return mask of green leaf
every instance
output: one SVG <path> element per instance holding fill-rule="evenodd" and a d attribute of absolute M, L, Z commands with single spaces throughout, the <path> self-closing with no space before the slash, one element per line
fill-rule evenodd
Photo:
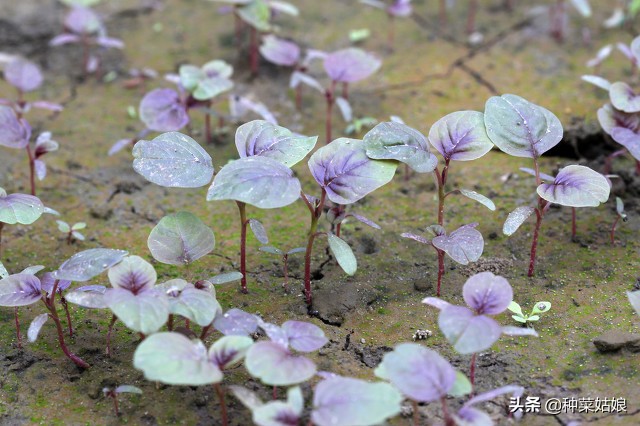
<path fill-rule="evenodd" d="M 522 323 L 526 323 L 527 321 L 527 319 L 522 316 L 516 315 L 512 315 L 512 318 L 516 321 Z"/>
<path fill-rule="evenodd" d="M 492 200 L 486 197 L 485 196 L 474 191 L 464 189 L 460 189 L 460 193 L 464 196 L 480 203 L 492 211 L 495 211 L 496 209 L 495 205 Z"/>
<path fill-rule="evenodd" d="M 169 314 L 169 307 L 168 298 L 161 292 L 154 290 L 146 290 L 138 294 L 134 294 L 127 290 L 118 288 L 107 289 L 104 296 L 104 300 L 107 305 L 118 318 L 131 330 L 142 333 L 146 335 L 156 332 L 164 325 L 168 318 Z"/>
<path fill-rule="evenodd" d="M 520 305 L 517 302 L 513 301 L 509 304 L 509 305 L 507 309 L 512 312 L 522 317 L 524 316 L 523 312 Z"/>
<path fill-rule="evenodd" d="M 271 30 L 270 19 L 271 13 L 268 4 L 262 0 L 255 0 L 245 6 L 238 8 L 237 13 L 240 18 L 251 26 L 260 31 L 267 32 Z"/>
<path fill-rule="evenodd" d="M 456 371 L 456 379 L 451 389 L 449 390 L 448 395 L 455 397 L 460 397 L 471 393 L 473 389 L 471 383 L 468 378 L 464 374 L 459 371 Z"/>
<path fill-rule="evenodd" d="M 191 263 L 212 251 L 215 246 L 215 239 L 213 231 L 196 216 L 188 212 L 179 212 L 164 217 L 152 230 L 148 239 L 148 247 L 155 259 L 166 264 L 183 265 Z"/>
<path fill-rule="evenodd" d="M 357 261 L 350 246 L 345 241 L 331 233 L 327 234 L 329 246 L 339 265 L 348 275 L 354 275 L 357 269 Z"/>
<path fill-rule="evenodd" d="M 536 303 L 532 311 L 532 315 L 546 312 L 550 310 L 551 308 L 551 302 L 542 301 Z"/>

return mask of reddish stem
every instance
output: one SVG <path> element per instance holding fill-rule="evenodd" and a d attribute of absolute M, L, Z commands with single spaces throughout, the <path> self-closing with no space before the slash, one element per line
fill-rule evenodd
<path fill-rule="evenodd" d="M 111 348 L 111 337 L 114 325 L 117 320 L 117 319 L 116 315 L 112 315 L 112 317 L 108 327 L 107 338 L 106 351 L 107 357 L 111 357 L 112 353 Z"/>
<path fill-rule="evenodd" d="M 393 15 L 389 13 L 387 14 L 388 18 L 388 33 L 387 38 L 388 48 L 392 51 L 394 47 L 395 33 L 395 20 Z"/>
<path fill-rule="evenodd" d="M 336 81 L 332 81 L 330 89 L 326 91 L 325 95 L 327 106 L 326 111 L 325 128 L 326 138 L 325 143 L 328 144 L 332 141 L 332 115 L 334 100 L 335 102 L 334 96 Z"/>
<path fill-rule="evenodd" d="M 313 248 L 313 245 L 316 234 L 318 220 L 322 213 L 326 197 L 326 192 L 323 188 L 320 201 L 314 209 L 304 195 L 303 193 L 302 196 L 310 210 L 311 216 L 311 222 L 308 234 L 308 241 L 305 254 L 304 290 L 306 302 L 308 306 L 311 306 L 312 301 L 311 278 L 311 256 Z"/>
<path fill-rule="evenodd" d="M 255 77 L 258 75 L 258 32 L 256 28 L 252 27 L 250 31 L 250 63 L 251 75 Z"/>
<path fill-rule="evenodd" d="M 14 307 L 14 315 L 16 331 L 17 343 L 18 348 L 22 350 L 22 341 L 20 328 L 19 315 L 18 307 Z"/>
<path fill-rule="evenodd" d="M 572 207 L 572 240 L 575 240 L 577 233 L 577 225 L 576 212 L 576 208 L 574 207 Z"/>
<path fill-rule="evenodd" d="M 413 426 L 419 426 L 419 418 L 418 405 L 417 401 L 413 400 L 411 400 L 413 411 Z"/>
<path fill-rule="evenodd" d="M 272 391 L 272 400 L 277 400 L 277 388 L 274 384 Z"/>
<path fill-rule="evenodd" d="M 247 294 L 248 292 L 247 288 L 246 269 L 246 241 L 247 231 L 246 208 L 246 204 L 242 202 L 236 201 L 237 205 L 239 209 L 241 225 L 240 250 L 240 267 L 242 275 L 241 284 L 241 289 L 242 293 Z"/>
<path fill-rule="evenodd" d="M 36 194 L 35 183 L 35 158 L 33 152 L 32 152 L 30 144 L 27 144 L 26 149 L 28 156 L 30 172 L 30 181 L 31 195 L 35 196 Z"/>
<path fill-rule="evenodd" d="M 620 218 L 620 216 L 617 216 L 614 222 L 610 232 L 610 241 L 613 246 L 615 243 L 615 234 L 616 228 Z"/>
<path fill-rule="evenodd" d="M 348 88 L 348 84 L 347 82 L 343 82 L 342 85 L 342 97 L 346 100 L 348 100 L 349 96 Z"/>
<path fill-rule="evenodd" d="M 336 227 L 335 231 L 336 231 L 335 235 L 338 237 L 340 237 L 341 229 L 342 222 L 341 222 L 337 224 L 336 223 Z"/>
<path fill-rule="evenodd" d="M 440 28 L 441 32 L 445 30 L 447 26 L 447 15 L 446 0 L 440 0 L 439 7 L 439 12 Z"/>
<path fill-rule="evenodd" d="M 284 278 L 284 285 L 283 285 L 285 293 L 287 294 L 289 293 L 288 278 L 288 254 L 284 253 L 286 254 L 283 254 L 283 260 L 284 268 L 283 272 Z"/>
<path fill-rule="evenodd" d="M 222 426 L 228 426 L 227 409 L 225 401 L 224 392 L 224 391 L 219 383 L 217 383 L 213 385 L 218 396 L 221 408 L 221 418 Z"/>
<path fill-rule="evenodd" d="M 476 359 L 476 353 L 473 353 L 471 358 L 469 378 L 472 388 L 473 389 L 475 382 Z"/>
<path fill-rule="evenodd" d="M 302 85 L 300 84 L 299 83 L 295 90 L 295 96 L 296 108 L 299 112 L 302 108 Z"/>
<path fill-rule="evenodd" d="M 73 331 L 72 322 L 70 317 L 70 313 L 68 307 L 68 305 L 65 298 L 60 293 L 60 298 L 61 304 L 62 304 L 65 311 L 66 317 L 68 324 L 68 328 L 69 336 L 73 338 Z"/>
<path fill-rule="evenodd" d="M 475 30 L 475 18 L 477 11 L 477 0 L 470 0 L 468 12 L 466 29 L 467 35 L 468 35 L 472 34 Z"/>
<path fill-rule="evenodd" d="M 204 340 L 207 336 L 209 329 L 210 331 L 211 325 L 212 324 L 206 325 L 208 326 L 203 327 L 200 336 L 200 340 L 204 341 Z"/>
<path fill-rule="evenodd" d="M 448 407 L 445 396 L 441 397 L 441 402 L 444 420 L 445 422 L 445 426 L 454 426 L 456 423 L 451 416 L 449 412 Z"/>
<path fill-rule="evenodd" d="M 118 404 L 117 395 L 114 390 L 113 398 L 115 414 L 117 416 L 119 416 L 119 408 Z"/>
<path fill-rule="evenodd" d="M 530 261 L 528 273 L 528 277 L 532 277 L 534 274 L 536 255 L 539 233 L 540 228 L 542 223 L 543 213 L 542 209 L 543 205 L 542 199 L 540 199 L 539 207 L 535 210 L 536 216 L 536 224 L 534 230 L 533 239 L 530 254 Z"/>
<path fill-rule="evenodd" d="M 438 254 L 438 271 L 437 288 L 437 292 L 436 294 L 439 298 L 440 294 L 441 286 L 443 276 L 445 272 L 444 263 L 444 255 L 445 255 L 444 251 L 440 250 L 441 249 L 436 249 L 436 250 Z"/>
<path fill-rule="evenodd" d="M 167 327 L 169 331 L 173 331 L 174 323 L 174 315 L 172 314 L 170 314 L 168 319 L 167 326 Z"/>
<path fill-rule="evenodd" d="M 405 170 L 404 177 L 404 181 L 407 182 L 409 181 L 410 177 L 411 170 L 408 164 L 405 164 Z"/>

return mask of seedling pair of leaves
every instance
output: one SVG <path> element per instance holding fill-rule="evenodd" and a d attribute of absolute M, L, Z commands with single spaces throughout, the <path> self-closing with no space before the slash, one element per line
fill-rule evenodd
<path fill-rule="evenodd" d="M 610 241 L 612 245 L 615 244 L 615 233 L 618 222 L 621 220 L 624 222 L 628 222 L 628 216 L 624 208 L 624 202 L 618 197 L 616 197 L 616 218 L 613 223 L 610 233 Z"/>
<path fill-rule="evenodd" d="M 469 377 L 473 386 L 475 378 L 475 362 L 477 353 L 489 349 L 499 338 L 503 334 L 511 336 L 538 335 L 533 329 L 508 326 L 501 326 L 489 315 L 496 315 L 505 311 L 510 305 L 513 300 L 513 290 L 506 279 L 488 272 L 483 272 L 470 277 L 463 286 L 463 297 L 469 308 L 453 305 L 441 299 L 433 297 L 424 298 L 423 302 L 440 310 L 438 321 L 439 328 L 458 353 L 472 355 Z"/>
<path fill-rule="evenodd" d="M 82 48 L 83 56 L 82 72 L 85 77 L 89 74 L 96 72 L 99 68 L 100 62 L 99 57 L 91 53 L 91 46 L 97 46 L 106 49 L 112 48 L 123 49 L 125 44 L 121 40 L 107 36 L 104 24 L 96 12 L 84 5 L 73 4 L 65 17 L 64 24 L 65 32 L 54 37 L 49 43 L 50 46 L 59 46 L 69 44 L 80 44 Z"/>
<path fill-rule="evenodd" d="M 41 87 L 44 79 L 38 66 L 32 62 L 21 58 L 17 58 L 8 63 L 4 69 L 4 79 L 17 90 L 18 100 L 0 99 L 0 104 L 12 107 L 17 115 L 21 116 L 29 112 L 32 107 L 55 112 L 59 112 L 63 110 L 62 106 L 56 103 L 40 100 L 29 102 L 24 99 L 26 93 L 33 92 Z"/>
<path fill-rule="evenodd" d="M 113 389 L 107 387 L 103 388 L 103 393 L 105 397 L 109 397 L 113 400 L 114 408 L 114 412 L 116 416 L 119 416 L 119 412 L 118 395 L 122 393 L 141 394 L 143 393 L 142 390 L 135 386 L 129 385 L 120 385 Z"/>
<path fill-rule="evenodd" d="M 450 233 L 444 228 L 445 210 L 445 199 L 449 196 L 458 193 L 476 201 L 493 211 L 495 207 L 494 203 L 486 197 L 472 190 L 460 189 L 446 192 L 446 185 L 452 161 L 469 161 L 482 157 L 494 146 L 487 135 L 483 120 L 483 114 L 475 111 L 458 111 L 450 114 L 437 121 L 430 129 L 428 139 L 418 131 L 398 121 L 380 123 L 363 137 L 368 157 L 376 159 L 390 159 L 404 163 L 414 171 L 420 173 L 433 173 L 438 189 L 438 223 L 427 228 L 435 237 L 430 239 L 414 233 L 403 233 L 402 236 L 434 247 L 438 256 L 438 272 L 437 295 L 440 294 L 441 284 L 444 273 L 444 254 L 448 255 L 458 263 L 465 264 L 477 261 L 483 252 L 484 242 L 481 234 L 475 229 L 477 223 L 467 224 Z M 440 171 L 437 157 L 430 151 L 429 142 L 444 158 L 444 168 Z"/>
<path fill-rule="evenodd" d="M 85 222 L 79 222 L 72 225 L 60 220 L 55 220 L 58 226 L 58 230 L 66 235 L 66 240 L 68 245 L 70 245 L 76 240 L 80 241 L 84 241 L 85 239 L 84 235 L 78 231 L 87 227 Z"/>
<path fill-rule="evenodd" d="M 537 245 L 542 219 L 552 203 L 575 208 L 582 207 L 595 207 L 609 199 L 610 185 L 605 176 L 585 166 L 571 165 L 562 168 L 554 178 L 539 171 L 538 160 L 542 154 L 555 146 L 561 141 L 563 133 L 562 124 L 553 113 L 518 96 L 508 94 L 491 98 L 486 102 L 484 120 L 489 138 L 501 150 L 510 155 L 532 159 L 534 168 L 531 172 L 536 180 L 538 200 L 537 207 L 527 206 L 518 207 L 508 215 L 503 227 L 503 234 L 512 235 L 530 215 L 536 213 L 536 222 L 533 235 L 528 273 L 530 277 L 534 275 Z"/>
<path fill-rule="evenodd" d="M 55 141 L 51 139 L 51 132 L 43 132 L 37 138 L 33 147 L 31 145 L 31 127 L 27 120 L 21 117 L 21 113 L 16 114 L 13 108 L 5 106 L 0 106 L 0 146 L 16 149 L 24 149 L 27 154 L 29 162 L 30 182 L 31 195 L 36 195 L 35 179 L 43 180 L 46 176 L 47 170 L 45 162 L 39 158 L 48 153 L 59 149 L 59 144 Z"/>
<path fill-rule="evenodd" d="M 520 305 L 516 302 L 512 300 L 507 309 L 513 313 L 512 318 L 516 321 L 523 324 L 527 325 L 532 322 L 538 321 L 540 319 L 539 315 L 543 313 L 548 312 L 551 308 L 551 303 L 546 301 L 536 302 L 530 314 L 528 315 L 524 314 Z"/>

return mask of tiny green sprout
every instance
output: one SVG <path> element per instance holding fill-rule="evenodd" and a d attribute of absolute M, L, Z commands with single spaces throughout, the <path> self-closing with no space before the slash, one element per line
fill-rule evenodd
<path fill-rule="evenodd" d="M 82 222 L 75 223 L 72 227 L 66 222 L 59 220 L 57 220 L 58 227 L 59 231 L 65 233 L 67 236 L 66 240 L 68 245 L 70 245 L 76 240 L 80 241 L 84 241 L 85 239 L 84 235 L 77 231 L 86 228 L 86 223 Z"/>
<path fill-rule="evenodd" d="M 305 252 L 306 248 L 302 247 L 295 248 L 288 251 L 284 251 L 272 246 L 262 246 L 258 250 L 268 253 L 279 255 L 282 257 L 283 263 L 283 271 L 284 281 L 283 286 L 285 293 L 289 294 L 288 277 L 288 259 L 289 255 L 297 253 Z"/>
<path fill-rule="evenodd" d="M 536 321 L 540 320 L 539 314 L 547 312 L 551 309 L 551 303 L 545 301 L 537 302 L 529 315 L 524 314 L 520 305 L 513 300 L 508 307 L 508 310 L 513 313 L 512 318 L 518 322 L 525 324 Z"/>
<path fill-rule="evenodd" d="M 345 130 L 345 134 L 348 135 L 359 134 L 362 130 L 366 128 L 368 129 L 373 127 L 379 122 L 375 118 L 369 117 L 364 117 L 360 118 L 354 118 L 348 125 Z"/>
<path fill-rule="evenodd" d="M 138 115 L 137 112 L 136 108 L 132 105 L 129 105 L 127 108 L 127 113 L 130 119 L 136 119 Z"/>
<path fill-rule="evenodd" d="M 628 217 L 624 209 L 624 205 L 623 200 L 616 196 L 616 210 L 617 216 L 612 226 L 610 233 L 610 241 L 612 245 L 615 244 L 615 233 L 617 225 L 620 219 L 624 222 L 628 222 Z"/>
<path fill-rule="evenodd" d="M 122 385 L 112 389 L 108 387 L 103 388 L 103 394 L 107 397 L 112 398 L 114 406 L 114 411 L 116 416 L 119 416 L 119 409 L 117 397 L 118 393 L 125 393 L 142 394 L 143 392 L 142 390 L 134 386 L 130 385 Z"/>
<path fill-rule="evenodd" d="M 370 37 L 371 33 L 371 31 L 367 28 L 363 28 L 361 29 L 356 29 L 352 30 L 349 32 L 349 36 L 350 42 L 355 44 L 363 42 L 365 40 Z"/>

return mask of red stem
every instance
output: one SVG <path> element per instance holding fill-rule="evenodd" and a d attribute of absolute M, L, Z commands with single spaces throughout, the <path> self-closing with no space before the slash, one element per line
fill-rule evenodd
<path fill-rule="evenodd" d="M 251 75 L 255 77 L 258 75 L 258 33 L 256 28 L 252 27 L 250 31 L 250 63 Z"/>
<path fill-rule="evenodd" d="M 18 307 L 15 307 L 14 310 L 15 325 L 16 329 L 17 345 L 19 349 L 22 349 L 22 341 L 20 328 L 19 315 Z"/>
<path fill-rule="evenodd" d="M 295 90 L 295 96 L 296 108 L 299 112 L 302 108 L 302 85 L 300 84 L 299 83 Z"/>
<path fill-rule="evenodd" d="M 572 207 L 572 239 L 573 241 L 576 237 L 577 231 L 576 209 L 575 207 Z"/>
<path fill-rule="evenodd" d="M 27 154 L 28 154 L 30 173 L 30 179 L 31 195 L 35 196 L 36 194 L 35 183 L 35 158 L 31 149 L 31 147 L 29 143 L 26 147 Z"/>
<path fill-rule="evenodd" d="M 289 294 L 288 279 L 288 254 L 285 253 L 283 256 L 284 269 L 283 273 L 284 277 L 284 285 L 283 285 L 285 293 Z"/>
<path fill-rule="evenodd" d="M 446 4 L 446 0 L 440 0 L 439 14 L 440 24 L 440 30 L 443 31 L 446 29 L 447 23 L 447 15 Z"/>
<path fill-rule="evenodd" d="M 168 320 L 167 327 L 169 331 L 173 331 L 174 321 L 174 315 L 172 314 L 170 314 Z"/>
<path fill-rule="evenodd" d="M 411 400 L 413 411 L 413 426 L 419 426 L 419 418 L 418 405 L 417 401 L 413 400 Z"/>
<path fill-rule="evenodd" d="M 241 225 L 240 250 L 240 266 L 241 272 L 243 276 L 241 280 L 241 289 L 242 293 L 247 294 L 248 292 L 247 288 L 246 269 L 246 241 L 247 231 L 246 208 L 246 204 L 242 202 L 236 201 L 239 209 Z"/>
<path fill-rule="evenodd" d="M 610 241 L 613 246 L 615 243 L 615 231 L 620 218 L 620 216 L 617 216 L 614 222 L 610 232 Z"/>
<path fill-rule="evenodd" d="M 444 265 L 444 255 L 445 255 L 444 251 L 440 250 L 441 249 L 436 249 L 438 254 L 438 271 L 437 288 L 437 292 L 436 294 L 439 298 L 440 294 L 441 286 L 443 276 L 445 272 Z"/>
<path fill-rule="evenodd" d="M 442 408 L 444 420 L 445 422 L 445 426 L 454 426 L 456 423 L 453 419 L 449 413 L 448 406 L 447 407 L 446 397 L 443 396 L 441 399 Z"/>
<path fill-rule="evenodd" d="M 477 0 L 470 0 L 468 13 L 466 30 L 468 35 L 472 34 L 475 30 L 475 16 L 477 12 Z"/>
<path fill-rule="evenodd" d="M 222 426 L 228 426 L 227 409 L 225 401 L 224 392 L 224 391 L 219 383 L 215 383 L 214 387 L 219 399 L 221 408 L 221 418 Z"/>
<path fill-rule="evenodd" d="M 469 379 L 473 389 L 475 382 L 476 359 L 476 353 L 473 353 L 471 358 L 470 367 Z"/>
<path fill-rule="evenodd" d="M 112 353 L 111 348 L 111 337 L 114 325 L 117 320 L 117 319 L 116 315 L 112 315 L 112 317 L 110 323 L 108 327 L 107 338 L 106 353 L 108 357 L 111 357 Z"/>
<path fill-rule="evenodd" d="M 311 222 L 308 237 L 308 241 L 305 254 L 305 268 L 304 279 L 305 297 L 307 305 L 311 306 L 312 301 L 311 278 L 311 256 L 319 217 L 322 213 L 326 197 L 326 192 L 323 188 L 320 201 L 317 207 L 313 209 L 303 193 L 302 196 L 310 209 L 311 215 Z"/>
<path fill-rule="evenodd" d="M 213 141 L 211 126 L 211 115 L 209 112 L 205 112 L 205 128 L 206 140 L 208 144 L 211 144 Z M 211 104 L 209 101 L 209 108 Z"/>
<path fill-rule="evenodd" d="M 338 237 L 340 237 L 341 229 L 342 222 L 341 222 L 337 224 L 336 225 L 336 230 L 335 228 L 336 234 L 334 234 Z"/>
<path fill-rule="evenodd" d="M 69 336 L 73 338 L 73 329 L 67 302 L 65 298 L 60 293 L 60 301 L 64 308 L 68 325 Z"/>
<path fill-rule="evenodd" d="M 277 398 L 277 388 L 274 384 L 272 391 L 272 400 L 276 400 Z"/>
<path fill-rule="evenodd" d="M 343 82 L 342 85 L 342 97 L 346 100 L 348 100 L 349 96 L 348 89 L 348 84 L 347 82 Z"/>
<path fill-rule="evenodd" d="M 332 141 L 332 113 L 334 101 L 335 101 L 334 96 L 336 81 L 332 81 L 330 89 L 326 91 L 325 95 L 327 104 L 325 124 L 326 139 L 324 143 L 328 144 Z"/>
<path fill-rule="evenodd" d="M 113 397 L 114 405 L 115 415 L 118 416 L 119 416 L 119 408 L 118 404 L 117 395 L 114 390 Z"/>
<path fill-rule="evenodd" d="M 542 210 L 543 206 L 543 202 L 541 198 L 540 200 L 539 207 L 535 210 L 536 216 L 536 222 L 530 254 L 530 261 L 528 273 L 528 277 L 532 277 L 534 274 L 536 255 L 539 232 L 541 226 L 543 215 L 544 214 Z"/>

